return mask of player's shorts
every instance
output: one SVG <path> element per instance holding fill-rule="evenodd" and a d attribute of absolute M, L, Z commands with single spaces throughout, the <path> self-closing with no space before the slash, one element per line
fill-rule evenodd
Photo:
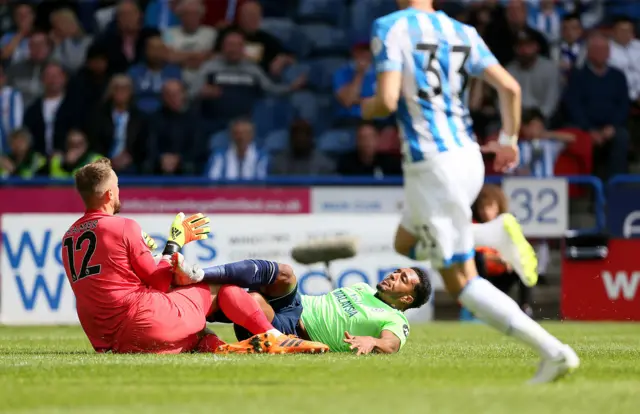
<path fill-rule="evenodd" d="M 270 304 L 274 311 L 274 317 L 272 324 L 274 328 L 285 334 L 290 334 L 298 336 L 298 326 L 303 309 L 301 298 L 297 284 L 294 289 L 286 295 L 278 298 L 269 299 L 267 296 L 266 301 Z M 241 326 L 234 324 L 234 329 L 237 340 L 241 341 L 252 336 L 250 332 Z M 215 315 L 215 322 L 232 323 L 220 310 Z"/>
<path fill-rule="evenodd" d="M 474 257 L 474 243 L 472 229 L 472 214 L 471 207 L 480 191 L 484 181 L 484 161 L 476 145 L 437 155 L 425 161 L 404 166 L 404 182 L 405 204 L 401 225 L 405 229 L 420 239 L 429 246 L 431 264 L 435 268 L 449 267 L 452 263 L 462 263 Z"/>
<path fill-rule="evenodd" d="M 136 310 L 122 327 L 112 351 L 120 353 L 174 353 L 189 352 L 195 350 L 200 338 L 200 334 L 206 326 L 206 317 L 212 307 L 212 298 L 209 287 L 206 283 L 199 283 L 189 286 L 179 287 L 168 293 L 157 291 L 151 289 L 142 295 Z"/>

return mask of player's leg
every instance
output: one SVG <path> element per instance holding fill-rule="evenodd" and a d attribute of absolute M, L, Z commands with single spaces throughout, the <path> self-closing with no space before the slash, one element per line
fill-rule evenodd
<path fill-rule="evenodd" d="M 280 353 L 308 353 L 325 352 L 329 349 L 326 345 L 315 342 L 303 340 L 296 337 L 298 323 L 302 313 L 302 305 L 300 296 L 297 291 L 297 283 L 293 270 L 287 265 L 283 265 L 281 275 L 288 275 L 288 277 L 281 276 L 278 282 L 263 288 L 264 293 L 253 292 L 249 293 L 235 286 L 225 286 L 221 290 L 224 298 L 221 302 L 220 292 L 217 299 L 221 310 L 231 321 L 235 318 L 228 312 L 236 312 L 238 304 L 231 306 L 227 303 L 224 297 L 230 289 L 236 293 L 240 290 L 254 301 L 253 307 L 260 309 L 264 319 L 269 321 L 272 326 L 280 335 L 275 334 L 271 331 L 264 335 L 258 335 L 245 339 L 255 332 L 236 320 L 234 326 L 238 343 L 225 345 L 220 348 L 220 353 L 248 353 L 257 352 Z M 265 296 L 269 293 L 279 295 L 278 297 Z"/>
<path fill-rule="evenodd" d="M 221 343 L 213 333 L 205 331 L 206 325 L 206 317 L 210 312 L 217 288 L 211 288 L 206 284 L 201 283 L 178 288 L 168 293 L 150 290 L 140 298 L 136 315 L 127 323 L 123 327 L 113 351 L 123 353 L 137 352 L 154 353 L 172 353 L 189 352 L 197 349 L 198 344 L 206 334 L 210 343 L 215 339 Z"/>
<path fill-rule="evenodd" d="M 276 262 L 263 260 L 253 260 L 246 260 L 220 265 L 208 267 L 203 269 L 203 281 L 210 284 L 221 285 L 235 285 L 243 288 L 256 289 L 277 283 L 281 277 L 282 272 L 280 268 L 280 264 Z"/>
<path fill-rule="evenodd" d="M 542 381 L 549 381 L 566 373 L 572 366 L 576 366 L 577 357 L 569 347 L 565 346 L 524 313 L 514 301 L 486 280 L 479 277 L 473 260 L 474 250 L 473 231 L 471 223 L 471 204 L 479 191 L 483 180 L 483 165 L 479 154 L 469 154 L 465 163 L 467 167 L 465 176 L 459 175 L 450 168 L 452 160 L 442 158 L 443 165 L 435 165 L 432 169 L 413 175 L 405 176 L 405 186 L 409 211 L 419 230 L 419 237 L 432 252 L 431 258 L 434 265 L 440 263 L 438 267 L 446 288 L 461 304 L 486 323 L 504 333 L 516 337 L 532 347 L 543 357 L 543 361 L 549 361 L 541 371 L 542 376 L 536 377 Z M 474 188 L 473 178 L 477 181 Z"/>
<path fill-rule="evenodd" d="M 496 249 L 514 269 L 525 285 L 534 286 L 538 281 L 537 266 L 537 260 L 534 249 L 526 239 L 517 221 L 513 215 L 506 213 L 489 222 L 480 224 L 474 223 L 472 227 L 475 247 L 490 247 Z M 414 260 L 426 260 L 430 257 L 429 246 L 417 237 L 418 230 L 412 223 L 411 218 L 406 210 L 396 232 L 394 247 L 398 253 Z"/>

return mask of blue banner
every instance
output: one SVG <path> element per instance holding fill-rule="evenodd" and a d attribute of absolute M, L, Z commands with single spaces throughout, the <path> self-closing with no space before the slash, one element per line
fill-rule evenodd
<path fill-rule="evenodd" d="M 640 187 L 624 185 L 611 185 L 608 190 L 607 207 L 607 226 L 611 236 L 618 238 L 640 238 Z"/>

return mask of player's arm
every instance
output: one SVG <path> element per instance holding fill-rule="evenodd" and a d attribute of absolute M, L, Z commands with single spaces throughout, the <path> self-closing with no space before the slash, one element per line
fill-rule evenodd
<path fill-rule="evenodd" d="M 502 126 L 501 134 L 498 142 L 503 145 L 516 145 L 521 122 L 521 90 L 520 86 L 513 76 L 501 65 L 496 63 L 486 68 L 483 73 L 482 78 L 495 88 L 498 94 Z"/>
<path fill-rule="evenodd" d="M 346 331 L 344 341 L 350 345 L 350 349 L 356 351 L 356 355 L 375 353 L 391 354 L 396 353 L 399 351 L 402 345 L 401 341 L 397 335 L 388 330 L 383 330 L 381 333 L 379 338 L 368 336 L 352 336 Z"/>
<path fill-rule="evenodd" d="M 405 40 L 400 37 L 398 30 L 388 23 L 377 20 L 373 25 L 371 45 L 377 76 L 376 92 L 374 96 L 363 100 L 361 105 L 362 117 L 366 119 L 370 119 L 386 117 L 395 112 L 397 108 L 401 90 L 403 66 L 402 62 L 401 45 Z"/>
<path fill-rule="evenodd" d="M 168 292 L 173 280 L 173 270 L 169 260 L 162 260 L 157 264 L 152 255 L 139 225 L 133 220 L 126 219 L 125 222 L 123 238 L 128 251 L 129 259 L 134 272 L 143 283 L 150 287 L 163 292 Z"/>

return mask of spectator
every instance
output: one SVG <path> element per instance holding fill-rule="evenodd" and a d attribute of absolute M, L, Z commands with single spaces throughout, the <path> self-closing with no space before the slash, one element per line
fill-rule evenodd
<path fill-rule="evenodd" d="M 83 110 L 89 113 L 94 109 L 103 98 L 109 81 L 107 51 L 99 44 L 94 44 L 87 50 L 87 58 L 83 68 L 82 68 L 70 79 L 68 91 L 70 95 L 74 97 L 75 101 L 82 105 Z"/>
<path fill-rule="evenodd" d="M 280 41 L 268 33 L 260 29 L 262 21 L 262 7 L 258 1 L 247 1 L 239 8 L 238 21 L 238 26 L 222 31 L 220 34 L 216 48 L 218 51 L 222 49 L 222 43 L 229 32 L 240 31 L 245 37 L 244 53 L 247 58 L 261 67 L 263 71 L 271 76 L 276 78 L 280 76 L 286 66 L 291 64 L 295 61 L 291 56 L 287 54 Z"/>
<path fill-rule="evenodd" d="M 517 302 L 523 311 L 529 315 L 533 316 L 532 303 L 532 289 L 524 285 L 508 263 L 504 260 L 496 250 L 486 247 L 478 247 L 476 251 L 475 260 L 479 275 L 492 283 L 495 287 L 508 294 L 514 286 L 518 286 L 518 297 Z M 507 200 L 503 191 L 499 186 L 488 184 L 483 187 L 472 207 L 474 222 L 485 223 L 495 219 L 500 215 L 509 212 Z M 461 314 L 461 320 L 470 320 L 471 314 L 463 308 Z"/>
<path fill-rule="evenodd" d="M 160 36 L 153 36 L 147 38 L 145 62 L 134 65 L 129 70 L 129 74 L 134 84 L 134 88 L 138 109 L 146 114 L 150 114 L 158 110 L 161 105 L 160 95 L 161 95 L 162 86 L 166 80 L 173 79 L 181 80 L 181 71 L 179 67 L 173 64 L 167 63 L 167 50 Z"/>
<path fill-rule="evenodd" d="M 252 113 L 255 101 L 262 96 L 263 92 L 278 95 L 299 89 L 306 83 L 306 75 L 302 75 L 289 85 L 275 85 L 255 63 L 244 60 L 244 39 L 242 34 L 236 31 L 227 33 L 223 42 L 222 55 L 204 65 L 200 81 L 204 78 L 205 84 L 199 89 L 202 100 L 202 116 L 209 121 L 208 133 L 214 132 L 231 120 L 240 117 L 248 116 Z"/>
<path fill-rule="evenodd" d="M 356 135 L 357 141 L 357 150 L 342 157 L 338 164 L 338 173 L 342 175 L 353 176 L 369 176 L 377 178 L 382 178 L 386 176 L 398 176 L 402 175 L 400 160 L 387 154 L 383 154 L 378 151 L 379 132 L 373 124 L 369 123 L 363 123 L 358 127 Z"/>
<path fill-rule="evenodd" d="M 314 148 L 314 140 L 312 127 L 309 123 L 303 120 L 297 120 L 291 124 L 289 134 L 289 150 L 275 156 L 270 166 L 270 175 L 306 176 L 313 175 L 319 176 L 324 175 L 334 175 L 336 167 L 333 161 L 323 154 Z"/>
<path fill-rule="evenodd" d="M 51 178 L 58 179 L 64 179 L 71 178 L 76 171 L 83 166 L 102 158 L 102 156 L 93 152 L 90 150 L 87 138 L 83 132 L 77 129 L 69 130 L 66 141 L 64 154 L 55 154 L 51 159 L 49 165 L 49 174 Z"/>
<path fill-rule="evenodd" d="M 171 28 L 163 32 L 163 37 L 164 41 L 170 49 L 170 60 L 181 65 L 183 69 L 182 74 L 183 79 L 190 91 L 197 82 L 200 67 L 213 56 L 213 49 L 217 36 L 217 32 L 212 28 L 201 24 L 204 13 L 205 7 L 202 0 L 183 0 L 177 9 L 177 12 L 182 26 Z"/>
<path fill-rule="evenodd" d="M 33 149 L 31 135 L 28 130 L 21 128 L 15 130 L 10 134 L 9 139 L 10 153 L 4 155 L 0 154 L 0 177 L 5 178 L 13 176 L 28 179 L 36 175 L 41 175 L 46 173 L 46 166 L 47 162 L 44 156 Z"/>
<path fill-rule="evenodd" d="M 344 127 L 357 125 L 361 118 L 360 102 L 364 98 L 370 97 L 374 95 L 376 80 L 376 72 L 372 65 L 372 57 L 368 43 L 356 43 L 352 49 L 352 58 L 351 62 L 336 71 L 333 76 L 333 88 L 334 94 L 339 105 L 335 114 L 337 127 Z"/>
<path fill-rule="evenodd" d="M 7 70 L 8 83 L 20 91 L 23 96 L 25 106 L 29 105 L 36 99 L 42 95 L 43 89 L 41 75 L 50 55 L 51 50 L 49 41 L 45 33 L 41 32 L 36 32 L 29 38 L 29 57 L 25 60 L 10 65 Z"/>
<path fill-rule="evenodd" d="M 268 163 L 268 158 L 267 154 L 259 150 L 254 143 L 254 127 L 251 121 L 245 118 L 234 120 L 230 125 L 231 143 L 227 149 L 213 154 L 210 159 L 208 164 L 205 169 L 205 174 L 210 178 L 214 180 L 249 180 L 264 179 L 266 175 Z"/>
<path fill-rule="evenodd" d="M 593 153 L 599 158 L 606 157 L 606 161 L 602 159 L 593 162 L 595 166 L 606 165 L 606 171 L 597 174 L 606 178 L 618 174 L 624 174 L 627 169 L 627 158 L 629 146 L 629 135 L 626 127 L 629 108 L 627 81 L 623 73 L 616 69 L 609 66 L 607 62 L 609 58 L 609 44 L 607 38 L 597 33 L 590 36 L 587 45 L 587 64 L 582 68 L 575 70 L 571 76 L 566 91 L 565 99 L 568 114 L 571 122 L 582 130 L 589 131 L 595 148 L 600 148 Z"/>
<path fill-rule="evenodd" d="M 524 30 L 529 32 L 532 38 L 538 45 L 539 52 L 545 57 L 549 57 L 549 47 L 544 35 L 529 27 L 527 23 L 527 13 L 526 6 L 523 0 L 513 0 L 508 2 L 506 9 L 506 27 L 501 24 L 497 21 L 489 27 L 486 36 L 486 42 L 496 57 L 502 64 L 506 64 L 512 61 L 514 57 L 515 46 L 519 40 L 520 33 Z"/>
<path fill-rule="evenodd" d="M 516 49 L 516 60 L 508 65 L 507 69 L 519 83 L 522 89 L 522 106 L 527 107 L 539 107 L 547 121 L 554 115 L 560 96 L 561 81 L 560 72 L 556 65 L 549 59 L 538 55 L 539 47 L 530 29 L 520 32 Z"/>
<path fill-rule="evenodd" d="M 91 36 L 86 36 L 75 14 L 69 9 L 60 9 L 53 12 L 50 19 L 52 27 L 51 38 L 54 42 L 53 57 L 63 65 L 68 70 L 75 73 L 85 62 L 87 51 L 92 42 Z"/>
<path fill-rule="evenodd" d="M 529 3 L 528 25 L 544 35 L 547 41 L 550 45 L 554 45 L 558 43 L 560 39 L 561 23 L 565 12 L 561 5 L 554 0 L 540 0 L 533 4 Z"/>
<path fill-rule="evenodd" d="M 574 141 L 576 137 L 572 134 L 559 131 L 548 131 L 545 127 L 545 119 L 541 111 L 535 108 L 523 110 L 522 117 L 522 127 L 518 144 L 520 151 L 520 164 L 516 170 L 516 174 L 521 175 L 526 175 L 544 178 L 553 177 L 556 162 L 561 152 L 565 149 L 566 145 Z"/>
<path fill-rule="evenodd" d="M 164 175 L 191 174 L 195 172 L 196 162 L 200 161 L 198 149 L 202 141 L 197 113 L 188 108 L 185 91 L 182 83 L 176 80 L 168 80 L 164 85 L 162 91 L 163 106 L 154 116 L 151 128 L 154 144 L 155 172 Z"/>
<path fill-rule="evenodd" d="M 584 43 L 582 39 L 584 31 L 578 15 L 571 14 L 564 16 L 562 23 L 561 36 L 560 43 L 552 48 L 551 53 L 551 57 L 558 65 L 566 81 L 572 70 L 583 63 L 585 58 L 585 52 Z"/>
<path fill-rule="evenodd" d="M 55 62 L 48 62 L 43 70 L 42 75 L 44 90 L 43 97 L 37 99 L 27 108 L 24 118 L 24 124 L 32 134 L 34 149 L 38 152 L 50 156 L 59 151 L 63 150 L 68 132 L 80 123 L 79 109 L 73 98 L 66 93 L 67 75 L 61 65 Z"/>
<path fill-rule="evenodd" d="M 635 103 L 640 102 L 640 41 L 635 39 L 634 26 L 633 22 L 629 19 L 625 17 L 618 17 L 613 26 L 613 37 L 610 43 L 610 50 L 609 65 L 620 70 L 625 74 L 627 82 L 629 99 Z"/>
<path fill-rule="evenodd" d="M 179 25 L 179 21 L 175 11 L 181 0 L 151 0 L 147 6 L 144 16 L 144 26 L 147 27 L 160 30 L 165 30 Z"/>
<path fill-rule="evenodd" d="M 24 3 L 18 5 L 15 9 L 13 14 L 16 27 L 16 31 L 6 33 L 0 38 L 1 56 L 3 61 L 11 60 L 12 64 L 28 59 L 30 55 L 29 48 L 29 38 L 34 29 L 35 14 L 33 8 L 30 4 Z"/>
<path fill-rule="evenodd" d="M 137 109 L 133 103 L 133 87 L 131 79 L 125 75 L 115 75 L 111 80 L 108 86 L 104 104 L 96 109 L 90 118 L 87 128 L 90 145 L 93 151 L 107 156 L 111 159 L 115 172 L 130 174 L 138 171 L 145 172 L 149 169 L 144 162 L 149 149 L 147 145 L 148 131 L 148 123 L 142 114 Z"/>
<path fill-rule="evenodd" d="M 150 28 L 142 28 L 141 14 L 136 2 L 132 0 L 122 0 L 118 5 L 116 11 L 116 27 L 115 31 L 108 31 L 96 41 L 101 44 L 107 49 L 110 73 L 121 73 L 126 72 L 131 65 L 137 62 L 143 56 L 147 38 L 160 34 L 156 29 Z"/>
<path fill-rule="evenodd" d="M 0 64 L 0 155 L 10 153 L 9 146 L 9 137 L 13 131 L 21 127 L 23 121 L 24 107 L 21 93 L 13 87 L 7 85 L 4 70 Z"/>
<path fill-rule="evenodd" d="M 245 2 L 251 0 L 216 0 L 215 7 L 206 7 L 206 10 L 204 18 L 204 24 L 219 29 L 223 29 L 234 24 L 238 15 L 239 10 Z"/>

